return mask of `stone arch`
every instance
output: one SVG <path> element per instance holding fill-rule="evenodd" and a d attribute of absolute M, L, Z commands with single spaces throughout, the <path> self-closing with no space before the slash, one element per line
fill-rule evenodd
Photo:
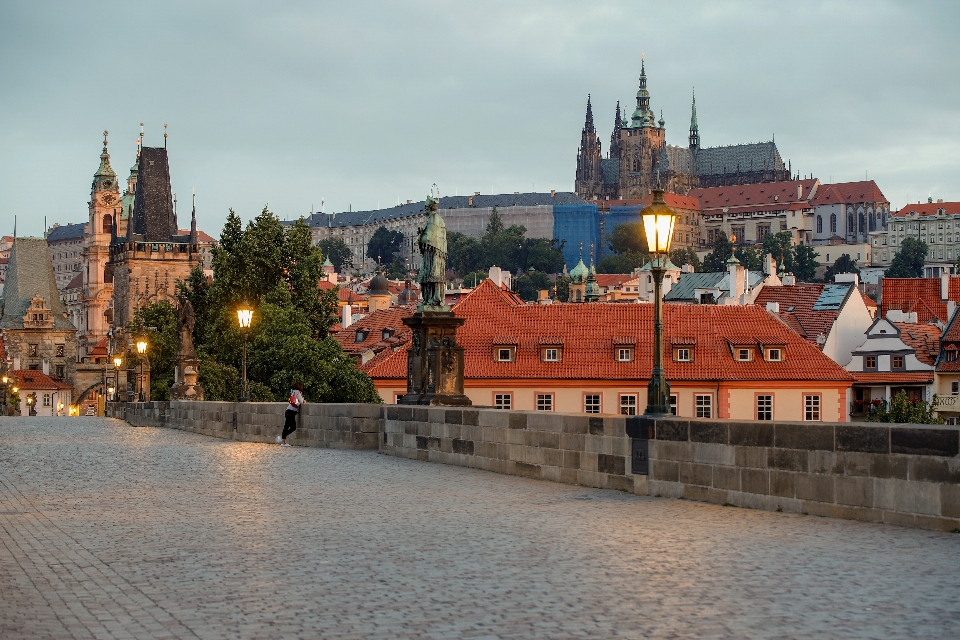
<path fill-rule="evenodd" d="M 114 219 L 111 214 L 104 214 L 102 222 L 102 229 L 103 233 L 112 233 L 113 229 L 113 223 Z"/>

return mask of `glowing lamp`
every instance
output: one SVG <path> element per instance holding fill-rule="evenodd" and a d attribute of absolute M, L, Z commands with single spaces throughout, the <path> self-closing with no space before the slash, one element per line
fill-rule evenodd
<path fill-rule="evenodd" d="M 139 354 L 143 354 L 146 352 L 148 344 L 145 338 L 141 338 L 136 342 L 136 347 Z"/>
<path fill-rule="evenodd" d="M 119 368 L 122 364 L 122 357 L 118 356 L 113 357 L 113 362 L 116 368 Z"/>
<path fill-rule="evenodd" d="M 667 254 L 670 250 L 677 215 L 671 208 L 667 206 L 663 198 L 663 191 L 657 188 L 653 192 L 653 202 L 640 212 L 648 249 L 651 254 Z"/>
<path fill-rule="evenodd" d="M 244 302 L 237 311 L 238 321 L 241 329 L 248 329 L 251 325 L 254 312 L 246 302 Z"/>

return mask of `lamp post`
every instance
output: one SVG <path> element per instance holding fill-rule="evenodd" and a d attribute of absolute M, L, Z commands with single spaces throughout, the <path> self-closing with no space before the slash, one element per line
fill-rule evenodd
<path fill-rule="evenodd" d="M 247 369 L 246 361 L 248 332 L 252 322 L 254 311 L 245 300 L 240 306 L 237 311 L 238 320 L 243 338 L 242 367 L 242 384 L 240 402 L 248 402 L 248 392 Z"/>
<path fill-rule="evenodd" d="M 115 366 L 115 380 L 114 378 L 115 390 L 109 392 L 114 401 L 118 401 L 119 389 L 120 382 L 119 379 L 119 374 L 120 368 L 123 362 L 121 355 L 114 355 L 113 362 Z M 114 393 L 117 393 L 117 396 L 114 396 Z"/>
<path fill-rule="evenodd" d="M 663 363 L 663 329 L 662 284 L 670 249 L 676 217 L 675 212 L 665 204 L 663 192 L 659 185 L 653 190 L 653 202 L 640 212 L 647 243 L 655 289 L 653 370 L 648 388 L 648 396 L 645 414 L 653 416 L 670 414 L 670 387 L 665 375 Z"/>
<path fill-rule="evenodd" d="M 3 417 L 8 415 L 8 399 L 9 395 L 8 390 L 8 384 L 10 380 L 8 375 L 4 374 L 2 377 L 3 392 L 2 407 L 2 413 Z"/>
<path fill-rule="evenodd" d="M 146 352 L 148 345 L 147 341 L 145 337 L 140 337 L 137 341 L 136 346 L 137 350 L 140 355 L 140 368 L 138 401 L 142 403 L 145 399 L 143 388 L 143 357 Z"/>

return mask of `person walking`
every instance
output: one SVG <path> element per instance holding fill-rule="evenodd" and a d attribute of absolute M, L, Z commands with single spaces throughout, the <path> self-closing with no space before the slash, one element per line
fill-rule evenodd
<path fill-rule="evenodd" d="M 302 394 L 303 386 L 300 382 L 296 382 L 291 389 L 287 408 L 285 412 L 285 421 L 282 436 L 277 437 L 278 444 L 287 447 L 291 445 L 286 442 L 286 438 L 297 429 L 296 420 L 301 407 L 305 401 Z"/>

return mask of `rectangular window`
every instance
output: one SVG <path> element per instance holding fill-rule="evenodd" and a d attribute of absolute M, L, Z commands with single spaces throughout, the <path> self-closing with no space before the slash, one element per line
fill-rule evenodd
<path fill-rule="evenodd" d="M 559 354 L 559 350 L 556 348 L 547 348 L 543 350 L 543 360 L 546 362 L 558 362 L 560 359 Z"/>
<path fill-rule="evenodd" d="M 951 381 L 951 394 L 960 394 L 960 381 Z"/>
<path fill-rule="evenodd" d="M 807 421 L 818 421 L 821 419 L 820 406 L 821 397 L 818 395 L 804 395 L 804 419 Z"/>
<path fill-rule="evenodd" d="M 757 420 L 764 420 L 768 421 L 773 420 L 773 395 L 757 395 Z"/>
<path fill-rule="evenodd" d="M 553 411 L 553 394 L 537 394 L 536 399 L 536 411 Z"/>
<path fill-rule="evenodd" d="M 56 370 L 55 368 L 56 373 L 55 375 L 60 378 L 63 378 L 65 374 L 65 369 L 64 365 L 56 365 Z"/>
<path fill-rule="evenodd" d="M 61 344 L 57 344 L 59 345 L 56 345 L 55 356 L 58 357 L 64 357 L 65 355 L 65 345 Z"/>
<path fill-rule="evenodd" d="M 632 348 L 624 348 L 622 347 L 617 349 L 617 361 L 624 362 L 629 362 L 633 360 L 632 355 L 633 351 Z"/>
<path fill-rule="evenodd" d="M 864 366 L 866 370 L 877 370 L 877 356 L 869 355 L 864 357 Z"/>
<path fill-rule="evenodd" d="M 751 361 L 751 349 L 737 349 L 737 359 L 740 361 Z"/>
<path fill-rule="evenodd" d="M 625 394 L 619 396 L 620 406 L 620 411 L 621 415 L 628 415 L 632 416 L 637 414 L 637 396 L 634 394 Z"/>
<path fill-rule="evenodd" d="M 495 394 L 494 399 L 494 409 L 503 409 L 507 410 L 511 409 L 512 403 L 512 394 L 506 393 L 502 394 Z"/>
<path fill-rule="evenodd" d="M 513 360 L 513 349 L 509 348 L 497 348 L 497 361 L 508 362 Z"/>
<path fill-rule="evenodd" d="M 677 415 L 678 397 L 676 394 L 671 394 L 670 399 L 670 413 L 673 415 Z"/>
<path fill-rule="evenodd" d="M 689 362 L 691 359 L 691 352 L 689 348 L 677 348 L 675 352 L 675 360 L 679 362 Z"/>
<path fill-rule="evenodd" d="M 782 360 L 782 351 L 778 348 L 772 348 L 768 350 L 768 355 L 767 360 L 773 362 L 777 362 Z"/>
<path fill-rule="evenodd" d="M 29 344 L 28 347 L 28 352 L 29 356 L 34 357 L 38 356 L 38 345 L 36 344 Z"/>
<path fill-rule="evenodd" d="M 50 394 L 43 394 L 43 406 L 45 407 L 49 407 L 51 399 Z"/>
<path fill-rule="evenodd" d="M 696 418 L 712 418 L 712 395 L 698 395 L 695 396 Z"/>
<path fill-rule="evenodd" d="M 584 413 L 601 413 L 601 394 L 584 394 Z"/>
<path fill-rule="evenodd" d="M 905 363 L 904 356 L 892 356 L 892 361 L 891 359 L 893 369 L 905 369 Z"/>

